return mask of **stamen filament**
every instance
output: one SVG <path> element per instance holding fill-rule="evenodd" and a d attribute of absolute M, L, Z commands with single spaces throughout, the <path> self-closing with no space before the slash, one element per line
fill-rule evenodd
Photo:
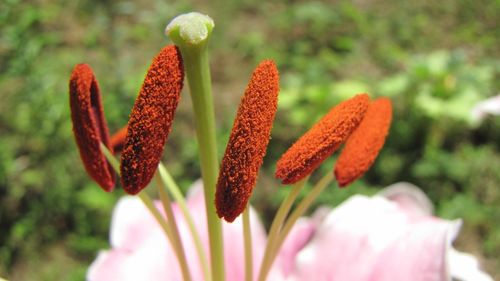
<path fill-rule="evenodd" d="M 164 217 L 160 213 L 156 207 L 154 206 L 153 201 L 146 192 L 139 192 L 137 195 L 142 202 L 152 215 L 159 224 L 162 229 L 166 235 L 174 250 L 178 259 L 178 261 L 182 269 L 181 259 L 179 258 L 181 253 L 178 253 L 178 247 L 175 246 L 174 239 L 174 235 L 172 229 L 168 224 Z M 120 175 L 120 164 L 116 158 L 112 154 L 103 143 L 100 143 L 101 150 L 108 161 L 115 171 Z M 184 280 L 190 280 L 189 278 Z M 181 251 L 184 252 L 182 249 L 181 247 Z M 183 273 L 184 276 L 184 270 Z"/>
<path fill-rule="evenodd" d="M 167 217 L 167 223 L 169 228 L 172 235 L 171 240 L 172 245 L 177 256 L 183 277 L 185 281 L 190 281 L 191 279 L 189 269 L 186 258 L 185 253 L 179 233 L 175 217 L 172 210 L 172 205 L 168 194 L 165 189 L 166 188 L 158 172 L 155 174 L 155 178 L 159 194 L 163 207 Z"/>
<path fill-rule="evenodd" d="M 187 223 L 192 236 L 193 241 L 198 255 L 200 264 L 202 268 L 204 276 L 204 280 L 211 281 L 211 275 L 206 253 L 203 247 L 199 233 L 195 226 L 193 218 L 185 200 L 181 192 L 179 187 L 174 180 L 164 165 L 160 162 L 158 169 L 158 172 L 165 186 L 172 195 L 174 199 L 177 203 Z"/>
<path fill-rule="evenodd" d="M 282 203 L 279 208 L 276 214 L 270 228 L 269 235 L 260 270 L 258 280 L 264 281 L 270 268 L 272 264 L 272 260 L 270 257 L 274 243 L 291 208 L 293 204 L 309 177 L 307 177 L 294 184 L 292 189 L 286 198 Z"/>
<path fill-rule="evenodd" d="M 112 150 L 109 138 L 109 133 L 104 114 L 99 86 L 92 69 L 86 64 L 77 64 L 72 71 L 69 84 L 69 96 L 74 137 L 80 153 L 80 157 L 88 174 L 107 192 L 111 192 L 114 188 L 115 184 L 115 174 L 103 155 L 99 151 L 100 142 L 104 144 Z"/>
<path fill-rule="evenodd" d="M 263 276 L 260 280 L 264 281 L 268 272 L 272 265 L 283 243 L 294 225 L 297 221 L 307 210 L 310 206 L 317 198 L 333 179 L 333 173 L 327 173 L 313 188 L 302 200 L 291 214 L 287 220 L 275 241 L 272 245 L 271 251 L 269 253 L 269 262 Z"/>
<path fill-rule="evenodd" d="M 108 162 L 118 175 L 120 174 L 120 165 L 119 161 L 115 158 L 109 149 L 101 142 L 99 144 L 102 152 L 106 158 Z"/>
<path fill-rule="evenodd" d="M 288 235 L 292 228 L 296 222 L 308 209 L 326 187 L 332 182 L 333 178 L 332 173 L 327 173 L 313 188 L 299 204 L 298 204 L 296 209 L 292 213 L 285 224 L 279 236 L 275 245 L 274 255 L 275 255 Z"/>
<path fill-rule="evenodd" d="M 154 206 L 153 201 L 146 192 L 141 192 L 137 195 L 143 203 L 157 221 L 160 225 L 167 237 L 171 244 L 173 240 L 171 230 L 166 221 L 156 207 Z"/>
<path fill-rule="evenodd" d="M 248 204 L 247 206 L 242 214 L 243 224 L 244 245 L 245 259 L 245 281 L 253 281 L 253 262 L 252 239 L 251 234 L 250 213 L 250 209 Z"/>

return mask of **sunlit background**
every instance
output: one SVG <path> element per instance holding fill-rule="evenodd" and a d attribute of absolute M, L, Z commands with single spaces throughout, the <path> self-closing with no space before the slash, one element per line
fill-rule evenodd
<path fill-rule="evenodd" d="M 260 1 L 146 1 L 95 0 L 89 1 L 35 1 L 1 0 L 0 8 L 0 276 L 15 280 L 83 280 L 87 268 L 99 249 L 108 248 L 108 232 L 112 208 L 123 192 L 120 188 L 109 194 L 102 191 L 86 174 L 73 139 L 68 102 L 68 80 L 74 64 L 84 62 L 91 65 L 101 86 L 106 117 L 111 131 L 115 132 L 125 124 L 152 57 L 169 41 L 163 33 L 164 27 L 175 15 L 194 10 L 208 14 L 216 21 L 211 44 L 211 60 L 218 127 L 219 155 L 223 152 L 239 100 L 254 67 L 264 58 L 275 59 L 281 74 L 281 88 L 279 108 L 270 143 L 253 200 L 264 221 L 268 222 L 286 192 L 273 177 L 276 160 L 287 148 L 332 106 L 358 92 L 369 92 L 372 97 L 387 96 L 394 101 L 395 117 L 387 144 L 370 172 L 347 189 L 328 189 L 318 203 L 334 206 L 354 193 L 374 194 L 383 187 L 399 181 L 408 181 L 421 187 L 434 202 L 436 215 L 446 218 L 463 218 L 464 225 L 456 244 L 457 248 L 475 254 L 493 277 L 500 278 L 500 116 L 491 116 L 479 122 L 471 118 L 472 105 L 499 93 L 500 45 L 499 18 L 500 2 L 483 0 L 433 1 Z M 167 166 L 184 189 L 200 176 L 193 121 L 188 92 L 184 91 L 164 157 Z M 332 169 L 334 157 L 322 165 L 314 179 Z"/>

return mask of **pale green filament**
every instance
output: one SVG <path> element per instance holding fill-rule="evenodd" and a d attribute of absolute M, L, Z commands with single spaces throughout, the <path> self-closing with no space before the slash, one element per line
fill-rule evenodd
<path fill-rule="evenodd" d="M 259 274 L 258 281 L 264 281 L 273 262 L 270 254 L 272 251 L 274 243 L 277 238 L 283 224 L 289 211 L 300 192 L 307 181 L 308 177 L 294 184 L 292 189 L 285 200 L 281 204 L 271 225 L 264 255 Z"/>
<path fill-rule="evenodd" d="M 242 215 L 243 225 L 244 244 L 245 260 L 245 281 L 253 281 L 253 259 L 251 230 L 250 213 L 250 207 L 248 204 Z"/>
<path fill-rule="evenodd" d="M 158 169 L 159 174 L 165 186 L 169 191 L 172 195 L 180 208 L 187 223 L 192 236 L 195 247 L 199 258 L 200 264 L 202 268 L 205 280 L 210 281 L 211 279 L 210 271 L 206 254 L 201 241 L 201 238 L 198 231 L 195 226 L 193 218 L 190 212 L 184 197 L 181 192 L 178 186 L 164 165 L 160 162 Z"/>
<path fill-rule="evenodd" d="M 100 147 L 101 151 L 104 155 L 109 163 L 110 163 L 112 167 L 116 172 L 116 173 L 120 174 L 120 164 L 118 161 L 108 149 L 101 141 L 100 143 Z"/>
<path fill-rule="evenodd" d="M 185 262 L 185 258 L 181 258 L 184 254 L 182 248 L 177 247 L 175 242 L 173 230 L 166 221 L 155 206 L 152 200 L 146 192 L 139 192 L 138 196 L 142 202 L 150 212 L 159 224 L 165 233 L 173 248 L 176 255 L 183 274 L 185 280 L 190 280 L 189 273 L 187 266 Z M 100 143 L 100 148 L 106 158 L 116 172 L 120 175 L 120 165 L 118 161 L 107 148 L 104 144 Z M 183 265 L 182 260 L 184 260 L 184 264 Z"/>
<path fill-rule="evenodd" d="M 298 219 L 303 215 L 314 201 L 328 185 L 333 179 L 333 173 L 329 172 L 324 176 L 320 180 L 306 196 L 297 206 L 291 214 L 284 225 L 278 236 L 274 242 L 271 246 L 272 247 L 269 253 L 269 262 L 264 273 L 261 280 L 265 280 L 267 274 L 273 263 L 275 258 L 285 239 Z"/>
<path fill-rule="evenodd" d="M 172 236 L 171 242 L 175 252 L 177 253 L 178 260 L 180 265 L 183 277 L 185 281 L 190 281 L 191 279 L 185 253 L 180 236 L 175 217 L 172 210 L 172 205 L 169 196 L 158 172 L 155 173 L 155 177 L 160 198 L 165 212 L 167 217 L 167 223 L 169 228 Z"/>

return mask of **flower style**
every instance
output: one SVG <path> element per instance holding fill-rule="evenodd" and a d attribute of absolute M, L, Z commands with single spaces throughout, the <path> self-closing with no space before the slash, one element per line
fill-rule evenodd
<path fill-rule="evenodd" d="M 130 194 L 136 194 L 144 188 L 151 180 L 162 156 L 164 146 L 170 131 L 175 111 L 179 101 L 182 88 L 184 75 L 181 57 L 178 50 L 175 46 L 167 46 L 154 58 L 146 76 L 139 95 L 135 103 L 129 120 L 125 144 L 121 158 L 121 166 L 122 184 L 125 191 Z"/>
<path fill-rule="evenodd" d="M 69 84 L 69 92 L 71 113 L 74 135 L 80 152 L 80 156 L 89 175 L 106 191 L 112 191 L 115 184 L 115 175 L 112 168 L 101 151 L 100 146 L 100 142 L 111 150 L 108 128 L 104 116 L 99 87 L 98 83 L 91 68 L 85 64 L 77 64 L 73 70 Z"/>
<path fill-rule="evenodd" d="M 263 61 L 258 65 L 242 98 L 225 153 L 222 162 L 216 190 L 216 206 L 219 217 L 231 222 L 242 213 L 246 207 L 256 181 L 259 169 L 262 164 L 268 143 L 277 107 L 279 87 L 279 78 L 276 66 L 273 61 Z"/>
<path fill-rule="evenodd" d="M 276 177 L 282 180 L 282 184 L 290 184 L 295 183 L 304 178 L 314 170 L 329 156 L 337 150 L 340 146 L 359 124 L 362 121 L 369 104 L 369 98 L 367 94 L 360 94 L 336 106 L 290 147 L 277 162 Z"/>

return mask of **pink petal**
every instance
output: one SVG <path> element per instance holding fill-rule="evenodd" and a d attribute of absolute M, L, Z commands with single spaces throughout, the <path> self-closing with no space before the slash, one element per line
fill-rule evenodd
<path fill-rule="evenodd" d="M 452 248 L 448 254 L 450 268 L 450 272 L 452 277 L 463 281 L 493 281 L 493 278 L 481 270 L 478 262 L 476 258 L 470 254 L 459 252 Z"/>
<path fill-rule="evenodd" d="M 471 113 L 473 120 L 477 123 L 481 122 L 488 114 L 495 115 L 500 115 L 500 95 L 497 95 L 484 100 L 478 103 L 472 108 Z"/>
<path fill-rule="evenodd" d="M 182 280 L 180 269 L 175 255 L 168 240 L 157 223 L 137 197 L 125 197 L 119 201 L 114 211 L 111 228 L 110 238 L 113 249 L 109 251 L 100 253 L 87 272 L 88 281 L 111 280 Z M 226 281 L 238 281 L 244 279 L 244 254 L 241 218 L 239 218 L 232 224 L 223 223 L 223 232 L 225 244 Z M 203 192 L 201 181 L 197 181 L 189 191 L 187 199 L 188 207 L 193 217 L 194 223 L 200 235 L 205 252 L 209 255 L 208 248 L 209 243 Z M 173 210 L 191 274 L 193 280 L 203 280 L 203 273 L 188 225 L 176 203 L 172 205 Z M 252 208 L 250 214 L 252 227 L 254 270 L 255 276 L 263 254 L 266 240 L 265 231 L 254 210 Z M 156 207 L 163 213 L 161 202 L 155 202 Z M 271 276 L 280 276 L 273 271 Z"/>
<path fill-rule="evenodd" d="M 399 182 L 386 187 L 378 194 L 384 197 L 395 203 L 409 215 L 416 218 L 424 216 L 431 216 L 433 213 L 433 207 L 432 203 L 424 193 L 416 186 L 410 183 L 404 182 Z"/>
<path fill-rule="evenodd" d="M 295 258 L 298 252 L 303 249 L 312 238 L 315 232 L 317 227 L 310 219 L 306 218 L 300 218 L 296 223 L 285 240 L 280 250 L 279 255 L 273 266 L 276 267 L 281 268 L 284 275 L 287 276 L 292 272 L 294 265 Z"/>
<path fill-rule="evenodd" d="M 447 265 L 447 251 L 452 239 L 460 227 L 460 222 L 438 222 L 430 220 L 426 220 L 412 225 L 404 232 L 401 238 L 396 241 L 379 255 L 379 259 L 372 276 L 372 280 L 402 280 L 411 276 L 415 276 L 412 280 L 450 280 Z"/>
<path fill-rule="evenodd" d="M 449 233 L 455 231 L 456 224 L 442 220 L 430 218 L 414 221 L 396 204 L 381 197 L 370 198 L 362 196 L 354 196 L 329 214 L 311 241 L 297 256 L 291 280 L 309 280 L 313 276 L 315 280 L 441 280 L 446 274 L 446 268 L 445 259 Z"/>
<path fill-rule="evenodd" d="M 87 272 L 87 279 L 91 281 L 108 280 L 182 280 L 179 264 L 170 244 L 161 228 L 138 197 L 127 196 L 119 200 L 113 212 L 110 234 L 110 241 L 113 249 L 109 251 L 100 253 Z M 172 206 L 185 252 L 187 261 L 190 266 L 193 280 L 202 280 L 202 271 L 189 228 L 177 205 Z M 205 219 L 203 196 L 198 193 L 189 197 L 187 204 L 195 218 L 195 224 Z M 200 232 L 202 243 L 207 250 L 208 246 L 208 238 L 203 241 L 208 236 L 202 232 L 207 228 L 202 228 L 198 223 L 196 226 Z M 154 205 L 164 214 L 162 204 L 157 201 Z"/>
<path fill-rule="evenodd" d="M 244 246 L 241 216 L 232 223 L 222 221 L 224 245 L 226 276 L 226 281 L 239 281 L 244 279 Z M 208 255 L 208 230 L 206 222 L 206 213 L 204 200 L 203 187 L 201 181 L 197 181 L 188 193 L 188 202 L 191 213 L 194 217 L 195 223 L 205 246 Z M 263 254 L 266 241 L 266 236 L 265 231 L 255 211 L 251 207 L 250 212 L 250 220 L 252 233 L 253 253 L 254 276 L 258 273 L 258 267 Z M 191 237 L 189 233 L 184 237 Z M 186 252 L 192 250 L 186 248 Z M 193 279 L 197 281 L 202 279 Z"/>
<path fill-rule="evenodd" d="M 294 265 L 295 257 L 307 244 L 313 237 L 315 233 L 324 219 L 331 210 L 331 208 L 321 207 L 309 218 L 303 217 L 298 220 L 286 238 L 281 248 L 278 256 L 272 268 L 279 268 L 284 275 L 287 276 L 291 273 Z"/>
<path fill-rule="evenodd" d="M 148 238 L 152 229 L 159 230 L 160 228 L 153 217 L 145 207 L 138 197 L 126 196 L 120 199 L 114 209 L 112 217 L 110 235 L 110 242 L 112 247 L 126 249 L 131 251 L 138 247 L 140 247 Z"/>
<path fill-rule="evenodd" d="M 244 267 L 245 263 L 244 254 L 244 244 L 242 228 L 242 219 L 240 215 L 234 222 L 230 223 L 223 221 L 223 232 L 225 245 L 224 249 L 226 272 L 226 281 L 239 281 L 244 280 L 245 269 Z M 251 207 L 250 212 L 250 218 L 252 242 L 253 266 L 253 273 L 255 277 L 258 273 L 258 272 L 264 251 L 266 242 L 266 236 L 265 231 L 255 211 Z"/>
<path fill-rule="evenodd" d="M 158 232 L 148 235 L 148 240 L 139 247 L 132 251 L 124 249 L 115 249 L 100 253 L 87 272 L 87 280 L 92 281 L 104 280 L 108 281 L 149 280 L 153 281 L 158 280 L 181 280 L 180 271 L 176 260 L 172 250 L 161 232 Z M 166 249 L 163 251 L 158 251 L 159 248 Z M 169 279 L 164 278 L 169 275 Z"/>

